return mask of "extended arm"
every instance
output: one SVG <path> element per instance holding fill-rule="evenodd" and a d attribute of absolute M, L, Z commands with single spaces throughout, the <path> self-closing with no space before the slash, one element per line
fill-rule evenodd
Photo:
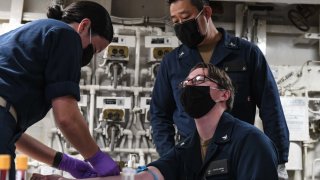
<path fill-rule="evenodd" d="M 98 151 L 98 147 L 94 140 L 90 134 L 85 120 L 80 112 L 78 108 L 77 101 L 73 97 L 69 96 L 64 96 L 53 99 L 52 104 L 53 112 L 56 124 L 66 138 L 80 153 L 85 159 L 91 157 Z"/>
<path fill-rule="evenodd" d="M 52 165 L 54 157 L 56 153 L 56 151 L 43 144 L 27 134 L 23 133 L 22 135 L 16 143 L 17 150 L 29 156 L 33 159 L 43 162 L 49 165 Z"/>
<path fill-rule="evenodd" d="M 33 174 L 31 180 L 69 180 L 71 179 L 64 178 L 58 175 L 49 175 Z M 145 171 L 135 175 L 134 178 L 136 180 L 154 180 L 154 178 L 152 174 L 149 172 Z M 85 180 L 121 180 L 123 179 L 122 176 L 111 176 L 107 177 L 103 177 L 91 178 Z M 156 174 L 158 180 L 164 180 L 164 178 L 159 170 L 155 167 L 149 166 L 149 170 Z"/>
<path fill-rule="evenodd" d="M 66 138 L 80 153 L 92 166 L 99 176 L 119 175 L 119 170 L 118 166 L 113 160 L 110 156 L 102 152 L 95 142 L 91 135 L 90 136 L 89 130 L 83 117 L 79 110 L 77 105 L 77 101 L 71 96 L 64 96 L 53 99 L 52 104 L 54 117 L 57 125 L 63 134 Z"/>
<path fill-rule="evenodd" d="M 175 131 L 173 124 L 173 113 L 176 108 L 170 84 L 170 80 L 169 80 L 166 67 L 164 61 L 161 64 L 153 90 L 152 99 L 150 110 L 151 119 L 151 123 L 153 135 L 153 139 L 157 150 L 161 157 L 170 150 L 173 146 L 174 148 L 175 143 L 174 139 Z"/>
<path fill-rule="evenodd" d="M 38 161 L 45 163 L 50 166 L 54 166 L 54 159 L 56 155 L 56 151 L 43 144 L 37 140 L 27 134 L 23 133 L 19 140 L 16 143 L 17 150 L 21 152 Z M 55 164 L 56 168 L 69 172 L 72 175 L 77 178 L 95 177 L 98 175 L 97 174 L 88 163 L 77 159 L 72 157 L 65 154 L 64 153 L 60 162 L 55 162 L 59 164 Z"/>
<path fill-rule="evenodd" d="M 288 161 L 289 143 L 289 133 L 287 125 L 280 100 L 278 89 L 271 71 L 263 55 L 259 49 L 255 49 L 252 54 L 252 57 L 256 59 L 254 67 L 253 83 L 253 87 L 255 94 L 255 99 L 259 108 L 259 114 L 262 120 L 264 132 L 275 144 L 279 153 L 279 164 L 286 163 Z"/>

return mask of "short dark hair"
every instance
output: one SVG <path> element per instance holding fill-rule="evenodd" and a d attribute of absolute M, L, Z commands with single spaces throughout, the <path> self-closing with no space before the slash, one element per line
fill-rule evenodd
<path fill-rule="evenodd" d="M 54 5 L 48 8 L 47 17 L 50 18 L 60 20 L 66 23 L 78 22 L 79 23 L 85 18 L 87 18 L 91 20 L 91 26 L 92 32 L 97 34 L 103 37 L 110 42 L 112 41 L 113 35 L 113 28 L 110 16 L 106 9 L 101 5 L 95 2 L 89 1 L 76 1 L 67 6 L 66 8 L 62 10 L 60 6 L 56 5 Z"/>
<path fill-rule="evenodd" d="M 209 70 L 208 71 L 208 77 L 216 81 L 219 87 L 220 88 L 225 89 L 230 91 L 230 97 L 227 101 L 227 110 L 230 111 L 232 110 L 233 106 L 235 91 L 232 81 L 226 72 L 222 70 L 210 63 L 206 64 L 207 63 L 199 63 L 193 67 L 190 72 L 195 71 L 193 70 L 200 68 Z"/>
<path fill-rule="evenodd" d="M 209 0 L 187 0 L 191 2 L 191 4 L 195 6 L 198 10 L 199 11 L 201 11 L 202 10 L 204 5 L 209 5 Z M 167 0 L 167 3 L 170 5 L 175 2 L 176 2 L 180 0 Z"/>

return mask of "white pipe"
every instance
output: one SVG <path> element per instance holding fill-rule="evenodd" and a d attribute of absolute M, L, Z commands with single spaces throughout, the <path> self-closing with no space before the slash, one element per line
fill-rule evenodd
<path fill-rule="evenodd" d="M 124 148 L 124 144 L 127 137 L 127 135 L 123 135 L 123 137 L 120 143 L 119 148 Z"/>
<path fill-rule="evenodd" d="M 137 134 L 135 135 L 136 139 L 135 144 L 136 142 L 135 148 L 140 148 L 140 140 L 141 136 Z"/>
<path fill-rule="evenodd" d="M 313 162 L 312 167 L 312 180 L 315 180 L 315 174 L 314 176 L 315 170 L 314 169 L 317 162 L 320 161 L 320 158 L 317 158 L 319 159 L 315 159 Z"/>
<path fill-rule="evenodd" d="M 54 147 L 53 143 L 57 136 L 58 145 L 58 149 L 62 152 L 64 152 L 63 144 L 62 139 L 60 136 L 58 128 L 52 128 L 51 131 L 51 138 L 50 147 L 53 148 L 54 148 Z"/>
<path fill-rule="evenodd" d="M 140 92 L 152 92 L 152 88 L 138 87 L 121 86 L 117 86 L 117 90 L 116 88 L 115 90 L 113 86 L 108 86 L 92 85 L 80 85 L 80 89 L 83 90 L 88 90 L 88 91 L 93 89 L 93 90 L 97 91 L 101 90 L 112 91 L 121 92 L 123 91 L 132 92 L 134 93 L 135 91 Z"/>
<path fill-rule="evenodd" d="M 100 76 L 105 73 L 105 70 L 103 68 L 99 67 L 95 70 L 95 76 L 96 80 L 95 78 L 95 84 L 98 85 L 100 84 Z"/>
<path fill-rule="evenodd" d="M 152 32 L 150 33 L 155 32 L 156 34 L 157 35 L 162 35 L 163 33 L 162 29 L 158 27 L 146 26 L 148 27 L 142 26 L 131 26 L 117 25 L 113 25 L 114 31 L 115 32 L 118 34 L 121 29 L 125 30 L 129 30 L 136 31 L 137 29 L 141 32 Z"/>
<path fill-rule="evenodd" d="M 135 137 L 136 135 L 136 148 L 139 147 L 140 143 L 140 139 L 143 139 L 143 136 L 146 135 L 146 131 L 144 130 L 139 130 L 137 131 Z M 147 147 L 148 147 L 146 143 L 145 145 Z"/>
<path fill-rule="evenodd" d="M 137 124 L 140 126 L 138 127 L 142 130 L 137 131 L 137 136 L 141 135 L 141 138 L 139 138 L 139 142 L 138 142 L 140 146 L 140 139 L 142 139 L 143 145 L 148 148 L 149 146 L 147 140 L 145 136 L 148 134 L 146 130 L 145 131 L 139 115 L 141 114 L 142 110 L 142 109 L 137 107 L 133 109 L 134 114 L 136 118 Z M 138 92 L 137 95 L 138 97 Z M 137 99 L 136 102 L 138 101 Z"/>
<path fill-rule="evenodd" d="M 89 117 L 89 131 L 91 135 L 93 135 L 93 131 L 94 127 L 93 128 L 94 120 L 94 113 L 95 107 L 94 109 L 95 105 L 95 93 L 96 89 L 94 88 L 90 88 L 90 102 Z"/>
<path fill-rule="evenodd" d="M 140 65 L 140 47 L 141 35 L 140 28 L 136 28 L 136 39 L 135 56 L 135 68 L 134 85 L 135 87 L 139 86 L 139 81 Z"/>
<path fill-rule="evenodd" d="M 113 125 L 111 128 L 111 136 L 110 140 L 111 138 L 110 143 L 110 150 L 113 151 L 114 150 L 115 138 L 116 129 Z"/>
<path fill-rule="evenodd" d="M 147 153 L 158 154 L 155 148 L 136 148 L 128 149 L 130 148 L 125 148 L 119 149 L 121 148 L 115 148 L 113 152 L 118 153 L 138 153 L 142 151 L 142 152 L 146 154 Z M 100 149 L 104 152 L 110 152 L 110 148 L 106 147 L 108 148 L 102 148 Z"/>
<path fill-rule="evenodd" d="M 85 72 L 86 76 L 86 83 L 84 84 L 91 84 L 92 69 L 90 68 L 91 67 L 85 66 L 81 68 L 81 71 Z"/>
<path fill-rule="evenodd" d="M 118 70 L 120 65 L 119 65 L 116 63 L 114 63 L 113 66 L 113 75 L 114 79 L 113 84 L 114 89 L 118 88 L 117 87 L 118 77 Z"/>
<path fill-rule="evenodd" d="M 145 19 L 148 17 L 141 18 L 125 18 L 113 16 L 111 16 L 112 21 L 114 22 L 114 21 L 118 23 L 126 24 L 127 27 L 138 26 L 140 24 L 152 22 L 157 23 L 162 23 L 166 21 L 167 19 L 167 17 L 166 16 L 159 18 L 149 18 L 149 16 L 147 20 Z M 156 27 L 154 28 L 157 28 L 153 31 L 158 31 L 161 33 L 157 35 L 161 35 L 162 31 L 160 28 Z M 125 26 L 123 25 L 113 25 L 115 30 L 115 26 Z M 149 25 L 147 28 L 150 27 Z M 142 27 L 141 25 L 140 27 Z M 117 32 L 116 30 L 115 32 Z"/>
<path fill-rule="evenodd" d="M 132 147 L 133 134 L 131 130 L 127 129 L 124 129 L 123 132 L 123 134 L 127 136 L 128 140 L 128 148 L 131 149 Z M 121 148 L 121 144 L 120 147 L 121 149 L 123 146 Z"/>
<path fill-rule="evenodd" d="M 307 180 L 307 175 L 306 171 L 307 167 L 307 159 L 308 147 L 308 143 L 304 142 L 303 141 L 304 154 L 304 158 L 303 173 L 303 179 L 306 180 Z"/>
<path fill-rule="evenodd" d="M 134 100 L 135 104 L 134 105 L 134 109 L 140 109 L 139 111 L 142 111 L 140 110 L 142 109 L 138 108 L 138 102 L 139 90 L 135 90 L 133 91 L 134 95 Z"/>
<path fill-rule="evenodd" d="M 149 146 L 149 144 L 146 137 L 144 135 L 142 138 L 142 141 L 146 148 L 150 147 Z"/>

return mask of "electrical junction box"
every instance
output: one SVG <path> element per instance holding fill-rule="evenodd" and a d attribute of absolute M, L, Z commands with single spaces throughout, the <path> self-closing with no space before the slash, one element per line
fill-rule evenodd
<path fill-rule="evenodd" d="M 161 61 L 166 53 L 167 53 L 173 50 L 174 48 L 179 46 L 179 42 L 176 36 L 146 36 L 145 39 L 145 46 L 146 48 L 150 48 L 149 57 L 149 61 Z"/>
<path fill-rule="evenodd" d="M 130 97 L 114 97 L 98 96 L 96 100 L 97 100 L 96 105 L 97 108 L 104 109 L 131 109 L 132 107 L 132 98 Z"/>
<path fill-rule="evenodd" d="M 113 38 L 111 43 L 109 44 L 112 45 L 124 46 L 131 47 L 135 47 L 136 45 L 136 37 L 134 36 L 129 36 L 119 35 L 115 35 Z"/>
<path fill-rule="evenodd" d="M 136 40 L 135 36 L 124 36 L 118 35 L 116 36 L 115 36 L 109 46 L 107 47 L 103 56 L 103 58 L 105 58 L 108 60 L 113 60 L 128 61 L 129 59 L 130 48 L 135 47 L 136 45 Z"/>
<path fill-rule="evenodd" d="M 126 46 L 109 45 L 107 48 L 106 55 L 107 53 L 106 58 L 109 60 L 123 60 L 128 61 L 129 59 L 129 48 Z"/>
<path fill-rule="evenodd" d="M 145 36 L 145 47 L 147 48 L 164 47 L 172 47 L 174 48 L 179 46 L 179 41 L 176 36 Z"/>
<path fill-rule="evenodd" d="M 171 47 L 154 47 L 156 48 L 151 48 L 152 53 L 150 53 L 151 55 L 150 60 L 153 61 L 161 61 L 165 55 L 166 54 L 173 50 L 173 48 Z"/>
<path fill-rule="evenodd" d="M 132 107 L 132 101 L 131 97 L 112 97 L 98 96 L 97 98 L 96 107 L 102 109 L 102 118 L 109 121 L 118 122 L 124 122 L 125 120 L 124 115 L 125 117 L 125 110 L 127 109 L 131 109 Z"/>

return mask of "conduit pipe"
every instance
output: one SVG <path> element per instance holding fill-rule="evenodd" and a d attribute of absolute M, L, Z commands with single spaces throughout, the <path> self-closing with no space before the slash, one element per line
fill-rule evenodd
<path fill-rule="evenodd" d="M 85 73 L 86 75 L 86 83 L 84 84 L 91 84 L 92 69 L 90 67 L 86 66 L 85 66 L 81 68 L 81 71 Z"/>
<path fill-rule="evenodd" d="M 114 79 L 113 84 L 113 88 L 116 89 L 117 88 L 118 78 L 118 70 L 120 66 L 119 64 L 115 63 L 113 66 L 113 75 Z"/>
<path fill-rule="evenodd" d="M 94 109 L 95 105 L 95 91 L 97 91 L 93 88 L 90 88 L 90 101 L 89 116 L 89 131 L 92 136 L 93 136 L 93 134 L 94 126 L 93 128 L 94 122 L 94 113 L 95 107 Z"/>
<path fill-rule="evenodd" d="M 110 150 L 113 151 L 114 150 L 115 138 L 116 128 L 113 126 L 111 126 L 111 131 L 110 146 Z"/>
<path fill-rule="evenodd" d="M 138 28 L 140 32 L 152 32 L 150 33 L 154 32 L 157 35 L 162 35 L 163 32 L 161 28 L 157 27 L 148 26 L 144 27 L 146 26 L 131 26 L 117 25 L 113 25 L 114 31 L 118 33 L 121 31 L 119 30 L 129 30 L 136 31 Z"/>
<path fill-rule="evenodd" d="M 142 152 L 146 154 L 148 153 L 157 154 L 158 154 L 156 150 L 157 149 L 151 148 L 131 148 L 133 149 L 125 148 L 114 148 L 114 151 L 112 152 L 119 153 L 138 153 Z M 102 148 L 100 149 L 104 152 L 110 152 L 110 148 L 106 147 L 108 148 Z"/>
<path fill-rule="evenodd" d="M 85 86 L 80 85 L 80 89 L 90 91 L 90 99 L 89 118 L 89 131 L 91 135 L 93 135 L 93 131 L 94 127 L 93 128 L 94 120 L 94 116 L 95 98 L 95 92 L 99 90 L 120 91 L 118 92 L 123 91 L 132 92 L 136 94 L 137 94 L 140 92 L 152 92 L 152 88 L 136 87 L 118 86 L 115 90 L 113 86 L 108 86 L 90 85 L 83 85 Z"/>
<path fill-rule="evenodd" d="M 105 70 L 103 68 L 99 67 L 95 70 L 95 84 L 98 85 L 100 84 L 100 76 L 105 73 Z"/>
<path fill-rule="evenodd" d="M 128 129 L 124 129 L 123 131 L 122 129 L 122 133 L 123 137 L 120 143 L 120 148 L 124 148 L 125 140 L 128 139 L 128 148 L 132 148 L 132 145 L 133 135 L 132 131 Z"/>
<path fill-rule="evenodd" d="M 134 86 L 136 87 L 140 86 L 139 85 L 140 63 L 140 47 L 141 35 L 140 28 L 136 28 L 135 33 L 136 31 L 136 39 L 135 56 L 135 67 Z"/>
<path fill-rule="evenodd" d="M 92 85 L 80 85 L 80 89 L 83 90 L 91 91 L 92 90 L 97 91 L 102 90 L 118 92 L 123 92 L 123 91 L 136 93 L 143 92 L 152 92 L 152 88 L 138 87 L 121 86 L 117 86 L 117 90 L 116 88 L 115 90 L 113 86 L 108 86 Z"/>

